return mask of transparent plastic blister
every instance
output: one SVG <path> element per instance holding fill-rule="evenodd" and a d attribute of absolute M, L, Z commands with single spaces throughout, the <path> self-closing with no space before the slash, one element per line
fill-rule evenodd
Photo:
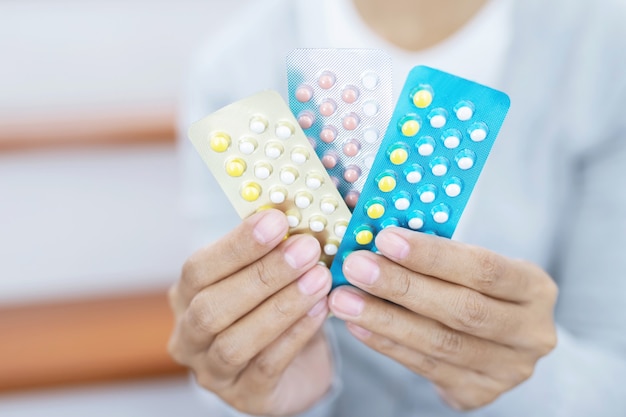
<path fill-rule="evenodd" d="M 241 218 L 245 218 L 263 209 L 277 208 L 286 214 L 290 226 L 289 234 L 307 233 L 317 237 L 322 249 L 321 262 L 330 265 L 352 215 L 286 103 L 278 93 L 273 91 L 265 91 L 229 105 L 193 124 L 189 130 L 189 136 L 195 148 L 211 171 Z"/>
<path fill-rule="evenodd" d="M 368 49 L 295 49 L 287 56 L 289 104 L 293 112 L 326 169 L 350 208 L 355 206 L 389 121 L 393 107 L 392 96 L 392 69 L 390 57 L 380 50 Z"/>
<path fill-rule="evenodd" d="M 347 283 L 342 271 L 343 260 L 352 251 L 366 249 L 376 252 L 374 242 L 377 233 L 390 225 L 451 238 L 510 106 L 510 100 L 505 93 L 429 67 L 417 66 L 410 72 L 388 126 L 386 133 L 354 211 L 352 218 L 331 269 L 334 287 Z"/>

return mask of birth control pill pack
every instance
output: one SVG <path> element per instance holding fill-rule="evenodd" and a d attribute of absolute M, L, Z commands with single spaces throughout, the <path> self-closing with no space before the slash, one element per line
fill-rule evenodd
<path fill-rule="evenodd" d="M 349 207 L 354 208 L 389 121 L 393 107 L 392 88 L 392 67 L 390 57 L 382 51 L 373 49 L 295 49 L 287 56 L 288 92 L 290 106 L 300 125 L 311 142 L 323 164 Z"/>
<path fill-rule="evenodd" d="M 287 104 L 277 92 L 265 91 L 229 105 L 193 124 L 189 130 L 189 136 L 193 144 L 240 216 L 244 218 L 264 209 L 277 208 L 286 214 L 290 226 L 289 234 L 307 233 L 317 237 L 322 249 L 321 262 L 330 265 L 350 220 L 351 213 L 324 168 Z"/>
<path fill-rule="evenodd" d="M 400 95 L 394 111 L 345 235 L 331 268 L 334 286 L 348 283 L 342 272 L 343 259 L 352 251 L 366 249 L 376 252 L 374 241 L 377 233 L 386 227 L 397 226 L 450 238 L 454 231 L 507 113 L 510 103 L 508 96 L 502 92 L 426 66 L 417 66 L 411 71 Z"/>

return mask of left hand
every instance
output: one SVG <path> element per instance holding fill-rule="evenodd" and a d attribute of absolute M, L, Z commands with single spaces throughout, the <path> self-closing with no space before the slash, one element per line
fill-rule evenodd
<path fill-rule="evenodd" d="M 525 261 L 510 259 L 482 248 L 435 236 L 399 228 L 388 228 L 378 233 L 375 245 L 384 257 L 368 251 L 358 251 L 347 257 L 343 269 L 346 279 L 357 288 L 342 285 L 332 292 L 329 299 L 330 310 L 339 318 L 345 320 L 351 333 L 368 346 L 390 357 L 433 382 L 443 399 L 452 407 L 463 410 L 473 409 L 490 403 L 503 393 L 529 378 L 538 359 L 550 352 L 556 346 L 556 333 L 553 315 L 558 287 L 540 267 Z"/>

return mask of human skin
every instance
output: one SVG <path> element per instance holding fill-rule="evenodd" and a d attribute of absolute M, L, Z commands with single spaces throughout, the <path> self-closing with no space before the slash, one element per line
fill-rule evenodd
<path fill-rule="evenodd" d="M 551 350 L 556 342 L 553 312 L 557 290 L 549 276 L 533 264 L 507 258 L 481 248 L 400 228 L 388 228 L 377 235 L 376 244 L 382 255 L 360 250 L 347 257 L 344 266 L 345 277 L 356 287 L 341 286 L 330 292 L 331 278 L 328 269 L 316 264 L 320 253 L 319 243 L 311 236 L 301 235 L 283 239 L 289 228 L 285 216 L 277 210 L 266 210 L 252 216 L 220 240 L 192 255 L 184 265 L 181 279 L 170 289 L 170 301 L 177 321 L 168 346 L 172 357 L 192 370 L 199 384 L 245 413 L 278 416 L 294 414 L 309 408 L 327 392 L 332 381 L 333 365 L 326 338 L 321 328 L 329 308 L 337 317 L 345 320 L 349 331 L 359 340 L 433 382 L 446 402 L 457 409 L 471 409 L 487 404 L 531 375 L 537 360 Z"/>

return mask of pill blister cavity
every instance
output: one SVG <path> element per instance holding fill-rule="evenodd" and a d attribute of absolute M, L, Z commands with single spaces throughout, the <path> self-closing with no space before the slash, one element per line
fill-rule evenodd
<path fill-rule="evenodd" d="M 439 177 L 446 175 L 450 167 L 450 163 L 448 159 L 442 156 L 431 159 L 430 166 L 432 174 Z"/>
<path fill-rule="evenodd" d="M 399 129 L 403 136 L 408 137 L 413 137 L 419 133 L 421 126 L 421 120 L 419 116 L 415 114 L 409 114 L 400 119 L 398 125 Z"/>
<path fill-rule="evenodd" d="M 417 192 L 419 196 L 421 202 L 427 204 L 432 203 L 436 198 L 436 187 L 432 184 L 426 184 L 418 188 Z"/>
<path fill-rule="evenodd" d="M 400 223 L 398 219 L 394 217 L 388 217 L 382 221 L 380 225 L 382 229 L 384 229 L 390 227 L 399 227 Z"/>
<path fill-rule="evenodd" d="M 433 207 L 431 211 L 431 214 L 435 222 L 441 224 L 445 223 L 449 220 L 450 214 L 450 208 L 446 204 L 440 203 Z"/>
<path fill-rule="evenodd" d="M 231 143 L 231 136 L 224 132 L 217 132 L 210 136 L 209 145 L 213 151 L 220 153 L 225 152 L 230 147 Z"/>
<path fill-rule="evenodd" d="M 312 216 L 309 221 L 309 229 L 314 232 L 317 233 L 322 232 L 326 227 L 326 220 L 324 217 L 320 216 Z"/>
<path fill-rule="evenodd" d="M 292 184 L 297 180 L 298 176 L 298 170 L 293 167 L 285 167 L 281 169 L 279 177 L 280 177 L 281 182 L 287 185 L 291 185 Z"/>
<path fill-rule="evenodd" d="M 336 236 L 340 238 L 343 238 L 347 229 L 348 225 L 348 221 L 340 220 L 335 223 L 333 227 L 333 231 Z"/>
<path fill-rule="evenodd" d="M 337 254 L 340 242 L 334 239 L 329 239 L 326 243 L 323 248 L 324 253 L 329 256 L 333 256 Z"/>
<path fill-rule="evenodd" d="M 379 219 L 385 214 L 386 210 L 386 205 L 385 201 L 381 198 L 373 198 L 365 204 L 365 208 L 366 214 L 369 218 L 374 219 Z"/>
<path fill-rule="evenodd" d="M 361 170 L 358 166 L 354 165 L 348 165 L 344 170 L 344 172 L 343 177 L 346 182 L 351 183 L 351 184 L 355 182 L 360 178 L 361 174 Z"/>
<path fill-rule="evenodd" d="M 472 118 L 474 114 L 475 108 L 473 103 L 469 101 L 461 101 L 454 107 L 454 111 L 458 120 L 463 121 L 467 121 Z"/>
<path fill-rule="evenodd" d="M 292 210 L 289 210 L 285 213 L 287 218 L 288 223 L 291 228 L 295 228 L 296 227 L 300 224 L 301 220 L 301 215 L 299 211 L 294 209 L 290 209 Z"/>
<path fill-rule="evenodd" d="M 471 140 L 475 142 L 480 142 L 487 138 L 488 133 L 488 129 L 486 124 L 481 122 L 477 122 L 479 123 L 474 123 L 469 127 L 468 131 Z"/>
<path fill-rule="evenodd" d="M 319 76 L 317 81 L 320 88 L 324 89 L 326 90 L 331 88 L 335 85 L 336 79 L 336 77 L 334 73 L 330 71 L 323 71 Z"/>
<path fill-rule="evenodd" d="M 428 115 L 429 122 L 432 128 L 440 128 L 444 127 L 446 123 L 448 118 L 448 114 L 446 110 L 441 108 L 437 108 L 432 110 Z"/>
<path fill-rule="evenodd" d="M 238 177 L 242 176 L 245 172 L 247 167 L 246 163 L 243 159 L 239 158 L 229 158 L 225 163 L 225 170 L 228 175 L 232 177 Z"/>
<path fill-rule="evenodd" d="M 400 165 L 407 161 L 409 155 L 409 151 L 408 146 L 402 143 L 397 143 L 390 146 L 387 151 L 388 157 L 391 163 L 395 165 Z"/>
<path fill-rule="evenodd" d="M 262 180 L 269 178 L 272 172 L 272 166 L 266 162 L 257 162 L 254 167 L 254 175 L 258 178 Z"/>
<path fill-rule="evenodd" d="M 423 136 L 416 142 L 417 152 L 422 156 L 428 156 L 432 155 L 435 149 L 436 144 L 433 138 L 429 136 Z"/>
<path fill-rule="evenodd" d="M 254 138 L 250 137 L 244 137 L 239 140 L 239 146 L 238 144 L 239 150 L 240 152 L 245 155 L 251 155 L 256 149 L 258 145 L 258 143 Z"/>
<path fill-rule="evenodd" d="M 474 165 L 476 160 L 476 156 L 474 152 L 469 149 L 463 149 L 454 157 L 458 167 L 462 170 L 467 170 L 471 169 Z"/>
<path fill-rule="evenodd" d="M 325 143 L 331 143 L 336 139 L 337 135 L 337 130 L 332 126 L 326 126 L 321 130 L 320 135 L 320 139 Z"/>
<path fill-rule="evenodd" d="M 463 188 L 463 184 L 460 178 L 456 177 L 451 177 L 446 180 L 442 185 L 444 191 L 447 196 L 453 198 L 459 196 L 461 193 Z"/>
<path fill-rule="evenodd" d="M 302 129 L 308 129 L 312 127 L 315 121 L 315 117 L 313 113 L 309 111 L 304 111 L 299 114 L 298 115 L 297 119 L 299 124 Z M 286 138 L 290 136 L 290 133 L 288 136 L 282 138 Z M 278 137 L 278 132 L 277 135 Z"/>
<path fill-rule="evenodd" d="M 332 116 L 335 112 L 337 108 L 337 106 L 334 100 L 330 99 L 326 99 L 321 102 L 319 106 L 319 110 L 320 114 L 326 117 Z"/>
<path fill-rule="evenodd" d="M 368 71 L 364 73 L 363 73 L 361 77 L 361 82 L 364 88 L 368 90 L 374 90 L 378 87 L 379 83 L 379 75 L 372 71 Z"/>
<path fill-rule="evenodd" d="M 323 165 L 326 169 L 330 169 L 334 168 L 337 164 L 338 160 L 338 156 L 335 151 L 329 150 L 324 153 L 324 154 L 321 159 Z"/>
<path fill-rule="evenodd" d="M 372 117 L 378 114 L 379 108 L 379 106 L 377 102 L 373 100 L 370 100 L 363 103 L 363 108 L 362 108 L 364 116 Z"/>
<path fill-rule="evenodd" d="M 404 191 L 400 191 L 400 192 L 395 195 L 394 195 L 393 199 L 394 205 L 396 209 L 402 211 L 407 210 L 410 206 L 412 201 L 411 196 L 408 192 Z"/>
<path fill-rule="evenodd" d="M 302 165 L 303 164 L 308 160 L 310 155 L 308 150 L 306 148 L 299 146 L 295 147 L 294 147 L 290 154 L 292 162 L 298 165 Z"/>
<path fill-rule="evenodd" d="M 268 123 L 266 119 L 262 116 L 253 116 L 250 120 L 249 125 L 249 129 L 254 133 L 259 134 L 263 133 L 267 129 Z"/>
<path fill-rule="evenodd" d="M 453 149 L 457 148 L 460 144 L 462 136 L 461 132 L 456 129 L 448 129 L 442 133 L 442 140 L 445 147 L 449 149 Z"/>
<path fill-rule="evenodd" d="M 295 131 L 294 127 L 291 123 L 287 122 L 279 122 L 276 127 L 275 132 L 276 136 L 280 139 L 287 139 L 293 135 Z"/>
<path fill-rule="evenodd" d="M 353 112 L 351 112 L 344 116 L 342 121 L 342 125 L 345 129 L 350 131 L 354 130 L 358 127 L 360 120 L 357 114 Z"/>
<path fill-rule="evenodd" d="M 349 86 L 344 87 L 341 94 L 342 100 L 346 103 L 351 104 L 355 102 L 356 102 L 359 97 L 359 91 L 357 87 L 352 85 L 347 85 Z"/>
<path fill-rule="evenodd" d="M 320 188 L 322 186 L 323 182 L 323 176 L 319 173 L 315 172 L 312 172 L 308 173 L 305 179 L 305 183 L 307 187 L 308 188 L 312 190 L 316 190 Z"/>
<path fill-rule="evenodd" d="M 395 174 L 393 171 L 385 171 L 377 176 L 376 180 L 378 188 L 380 191 L 385 193 L 393 191 L 396 188 L 397 182 Z"/>
<path fill-rule="evenodd" d="M 304 103 L 305 103 L 311 100 L 313 96 L 313 90 L 310 85 L 303 84 L 299 86 L 298 86 L 295 92 L 295 96 L 298 101 Z"/>
<path fill-rule="evenodd" d="M 302 191 L 301 191 L 297 193 L 296 192 L 295 198 L 294 200 L 297 207 L 301 209 L 305 209 L 309 207 L 312 203 L 313 201 L 313 197 L 310 193 Z"/>
<path fill-rule="evenodd" d="M 343 143 L 343 152 L 346 156 L 350 157 L 354 157 L 355 156 L 359 153 L 361 146 L 360 142 L 355 139 L 350 139 Z"/>
<path fill-rule="evenodd" d="M 373 230 L 368 226 L 363 225 L 356 228 L 354 232 L 355 236 L 355 241 L 360 245 L 367 245 L 371 243 L 374 237 Z"/>
<path fill-rule="evenodd" d="M 335 212 L 338 206 L 338 201 L 331 197 L 326 197 L 321 200 L 320 205 L 320 209 L 324 214 L 329 215 Z"/>
<path fill-rule="evenodd" d="M 419 210 L 416 210 L 407 215 L 407 225 L 410 229 L 415 230 L 420 230 L 424 225 L 425 220 L 425 216 L 423 212 Z"/>
<path fill-rule="evenodd" d="M 277 159 L 282 155 L 284 151 L 284 147 L 283 146 L 280 142 L 272 141 L 268 141 L 265 146 L 265 154 L 268 158 L 273 159 Z"/>
<path fill-rule="evenodd" d="M 424 174 L 424 170 L 420 165 L 416 164 L 412 164 L 411 166 L 406 168 L 403 172 L 408 183 L 413 184 L 419 183 L 422 179 Z"/>
<path fill-rule="evenodd" d="M 427 107 L 431 105 L 433 98 L 433 91 L 431 87 L 426 85 L 421 85 L 414 89 L 411 93 L 411 98 L 414 105 L 418 108 L 422 109 Z"/>
<path fill-rule="evenodd" d="M 270 189 L 269 193 L 270 201 L 275 204 L 281 204 L 285 202 L 287 198 L 288 193 L 286 189 L 286 188 L 279 186 L 275 186 Z"/>
<path fill-rule="evenodd" d="M 360 195 L 359 191 L 355 190 L 351 190 L 346 193 L 344 200 L 346 204 L 349 208 L 353 209 L 356 205 L 360 196 Z"/>
<path fill-rule="evenodd" d="M 261 186 L 254 182 L 246 182 L 242 184 L 240 190 L 240 194 L 243 199 L 248 202 L 254 202 L 260 197 L 261 193 Z"/>

